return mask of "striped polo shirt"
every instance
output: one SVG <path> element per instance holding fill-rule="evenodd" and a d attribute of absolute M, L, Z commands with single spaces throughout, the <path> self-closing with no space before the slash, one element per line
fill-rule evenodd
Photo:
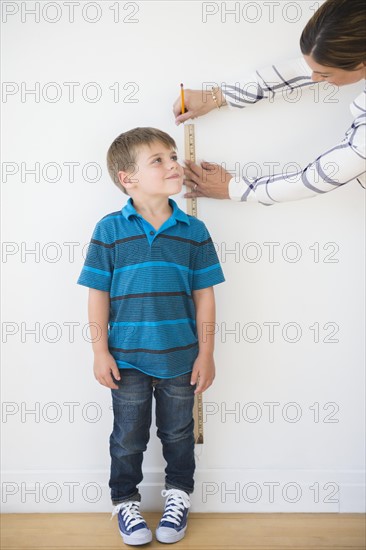
<path fill-rule="evenodd" d="M 172 216 L 157 230 L 137 212 L 130 198 L 125 207 L 120 211 L 109 214 L 99 221 L 94 230 L 83 269 L 77 282 L 82 285 L 110 293 L 109 333 L 108 340 L 109 350 L 120 369 L 135 368 L 149 375 L 159 378 L 171 378 L 191 371 L 198 352 L 198 343 L 192 291 L 210 287 L 225 280 L 210 236 L 203 222 L 184 213 L 172 199 L 168 200 L 172 210 Z"/>

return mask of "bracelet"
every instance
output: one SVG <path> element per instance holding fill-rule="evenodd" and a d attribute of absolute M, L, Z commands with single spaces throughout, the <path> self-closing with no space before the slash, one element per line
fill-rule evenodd
<path fill-rule="evenodd" d="M 212 98 L 217 108 L 220 109 L 224 103 L 224 102 L 221 104 L 219 104 L 217 94 L 216 96 L 218 89 L 219 91 L 219 87 L 216 88 L 216 90 L 215 92 L 215 87 L 213 87 L 212 86 L 211 91 Z"/>

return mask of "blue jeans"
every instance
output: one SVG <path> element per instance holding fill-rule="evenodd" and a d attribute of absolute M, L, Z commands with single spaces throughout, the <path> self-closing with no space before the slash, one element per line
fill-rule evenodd
<path fill-rule="evenodd" d="M 162 443 L 163 455 L 167 464 L 165 471 L 165 489 L 175 488 L 191 493 L 195 487 L 193 478 L 195 467 L 194 451 L 193 416 L 194 394 L 195 386 L 190 385 L 191 373 L 168 379 L 153 378 L 135 369 L 120 369 L 121 379 L 118 390 L 111 390 L 112 395 L 114 418 L 113 432 L 110 437 L 111 468 L 109 485 L 111 489 L 111 498 L 114 505 L 131 500 L 140 500 L 140 495 L 137 488 L 143 479 L 142 470 L 143 453 L 146 449 L 149 440 L 152 412 L 152 394 L 156 401 L 156 416 L 157 434 Z"/>

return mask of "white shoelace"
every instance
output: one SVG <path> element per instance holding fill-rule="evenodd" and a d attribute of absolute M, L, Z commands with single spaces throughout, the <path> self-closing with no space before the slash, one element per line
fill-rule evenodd
<path fill-rule="evenodd" d="M 127 530 L 131 530 L 135 526 L 139 524 L 145 522 L 139 511 L 140 502 L 136 501 L 130 501 L 124 502 L 119 504 L 115 506 L 113 510 L 111 519 L 121 511 L 121 514 L 126 526 Z"/>
<path fill-rule="evenodd" d="M 161 521 L 167 521 L 172 523 L 178 526 L 180 524 L 185 508 L 190 508 L 190 499 L 188 494 L 183 491 L 176 489 L 170 489 L 168 490 L 163 490 L 161 494 L 164 497 L 168 497 L 166 502 L 164 514 L 163 515 Z"/>

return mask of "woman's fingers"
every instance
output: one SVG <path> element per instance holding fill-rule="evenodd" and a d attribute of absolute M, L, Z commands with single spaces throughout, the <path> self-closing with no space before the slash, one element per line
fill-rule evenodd
<path fill-rule="evenodd" d="M 187 89 L 185 92 L 185 96 L 184 100 L 186 112 L 182 113 L 181 97 L 179 96 L 175 101 L 173 105 L 173 111 L 176 124 L 179 124 L 187 120 L 196 118 L 205 114 L 215 108 L 211 93 L 210 91 L 196 90 L 191 90 Z"/>
<path fill-rule="evenodd" d="M 217 164 L 204 161 L 199 165 L 189 161 L 186 161 L 186 166 L 184 170 L 185 174 L 186 182 L 191 189 L 186 196 L 189 198 L 202 196 L 220 199 L 224 199 L 229 198 L 228 185 L 232 177 L 230 173 Z"/>
<path fill-rule="evenodd" d="M 214 171 L 218 170 L 218 164 L 209 162 L 203 161 L 201 163 L 202 168 L 209 171 Z"/>
<path fill-rule="evenodd" d="M 188 167 L 188 163 L 187 165 L 184 169 L 184 171 L 185 179 L 192 182 L 197 183 L 201 180 L 202 176 L 202 170 L 199 166 L 192 163 Z"/>
<path fill-rule="evenodd" d="M 180 114 L 177 116 L 176 117 L 175 121 L 176 125 L 183 123 L 188 120 L 191 119 L 195 118 L 192 111 L 188 111 L 183 114 Z M 180 113 L 180 109 L 179 108 L 179 113 Z"/>
<path fill-rule="evenodd" d="M 184 194 L 184 198 L 195 198 L 204 197 L 205 195 L 198 190 L 194 191 L 192 190 Z"/>
<path fill-rule="evenodd" d="M 189 110 L 186 98 L 185 104 L 186 112 L 182 113 L 181 99 L 180 97 L 174 102 L 173 107 L 173 111 L 175 118 L 175 123 L 178 125 L 193 117 L 194 114 L 193 114 L 192 110 Z"/>

